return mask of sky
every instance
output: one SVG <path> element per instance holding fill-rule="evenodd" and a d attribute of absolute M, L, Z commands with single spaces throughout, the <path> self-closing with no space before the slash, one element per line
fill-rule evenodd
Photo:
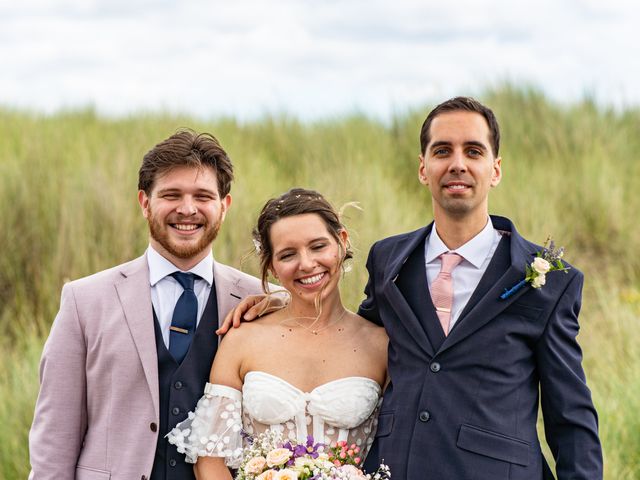
<path fill-rule="evenodd" d="M 537 88 L 558 102 L 576 102 L 587 96 L 602 104 L 621 108 L 640 105 L 640 4 L 630 0 L 539 0 L 535 2 L 514 0 L 385 0 L 286 0 L 282 1 L 230 0 L 0 0 L 0 105 L 51 113 L 59 110 L 92 106 L 103 114 L 119 116 L 137 112 L 169 111 L 213 118 L 222 115 L 248 119 L 285 112 L 303 119 L 316 119 L 357 112 L 384 119 L 409 109 L 432 105 L 456 95 L 476 95 L 507 82 Z"/>

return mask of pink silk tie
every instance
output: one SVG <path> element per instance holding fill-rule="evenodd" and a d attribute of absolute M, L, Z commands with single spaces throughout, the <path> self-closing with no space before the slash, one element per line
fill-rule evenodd
<path fill-rule="evenodd" d="M 455 253 L 444 253 L 439 257 L 441 260 L 441 269 L 438 275 L 431 285 L 431 294 L 432 300 L 445 335 L 448 336 L 450 323 L 453 298 L 453 283 L 451 273 L 456 266 L 464 259 L 459 255 Z"/>

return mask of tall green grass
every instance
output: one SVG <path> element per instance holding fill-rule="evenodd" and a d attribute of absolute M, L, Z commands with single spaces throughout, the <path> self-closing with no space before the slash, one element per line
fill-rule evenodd
<path fill-rule="evenodd" d="M 130 259 L 145 251 L 147 230 L 136 200 L 137 169 L 144 152 L 183 125 L 215 134 L 232 157 L 238 178 L 232 189 L 233 205 L 213 250 L 217 259 L 257 273 L 257 261 L 245 258 L 252 246 L 248 236 L 264 200 L 294 186 L 314 187 L 338 205 L 357 200 L 363 210 L 347 209 L 346 218 L 357 251 L 353 271 L 347 275 L 342 288 L 346 305 L 357 309 L 366 279 L 364 263 L 369 246 L 378 238 L 420 227 L 431 219 L 430 195 L 417 180 L 418 133 L 428 106 L 400 115 L 385 124 L 358 115 L 307 123 L 285 116 L 266 117 L 258 121 L 241 123 L 230 118 L 207 121 L 158 113 L 106 120 L 91 110 L 64 112 L 51 116 L 0 108 L 0 243 L 0 331 L 0 426 L 6 431 L 0 450 L 0 479 L 25 478 L 28 472 L 27 436 L 38 386 L 37 365 L 41 347 L 58 306 L 62 283 Z M 588 378 L 600 416 L 601 435 L 605 451 L 606 479 L 640 479 L 640 365 L 638 319 L 640 308 L 640 227 L 637 217 L 640 205 L 640 109 L 612 111 L 588 101 L 564 106 L 551 102 L 535 90 L 504 86 L 481 97 L 496 112 L 502 128 L 503 183 L 491 194 L 490 211 L 512 218 L 523 235 L 540 244 L 550 234 L 567 248 L 567 259 L 586 273 L 580 336 Z"/>

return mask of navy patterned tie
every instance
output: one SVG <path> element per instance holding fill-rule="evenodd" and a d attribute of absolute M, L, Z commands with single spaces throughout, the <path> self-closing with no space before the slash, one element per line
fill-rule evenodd
<path fill-rule="evenodd" d="M 184 289 L 175 306 L 170 329 L 169 351 L 177 362 L 180 364 L 186 355 L 195 333 L 198 308 L 198 303 L 197 298 L 193 289 L 194 285 L 195 275 L 191 273 L 175 272 L 170 275 L 175 278 Z"/>

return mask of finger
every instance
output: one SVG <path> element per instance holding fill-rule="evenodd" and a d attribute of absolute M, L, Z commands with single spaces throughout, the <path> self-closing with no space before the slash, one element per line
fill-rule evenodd
<path fill-rule="evenodd" d="M 220 326 L 216 331 L 215 333 L 220 336 L 226 334 L 233 322 L 233 318 L 235 309 L 232 309 L 225 317 L 225 318 Z"/>
<path fill-rule="evenodd" d="M 240 325 L 243 319 L 243 315 L 246 310 L 247 304 L 246 306 L 243 301 L 242 307 L 238 307 L 234 310 L 233 315 L 233 328 L 237 328 L 241 326 Z"/>
<path fill-rule="evenodd" d="M 245 313 L 244 318 L 245 320 L 249 321 L 262 316 L 279 310 L 285 306 L 281 298 L 275 297 L 264 297 L 261 301 L 257 303 Z"/>
<path fill-rule="evenodd" d="M 263 302 L 259 302 L 249 309 L 246 312 L 243 317 L 245 321 L 250 321 L 255 319 L 264 314 L 264 310 Z"/>

